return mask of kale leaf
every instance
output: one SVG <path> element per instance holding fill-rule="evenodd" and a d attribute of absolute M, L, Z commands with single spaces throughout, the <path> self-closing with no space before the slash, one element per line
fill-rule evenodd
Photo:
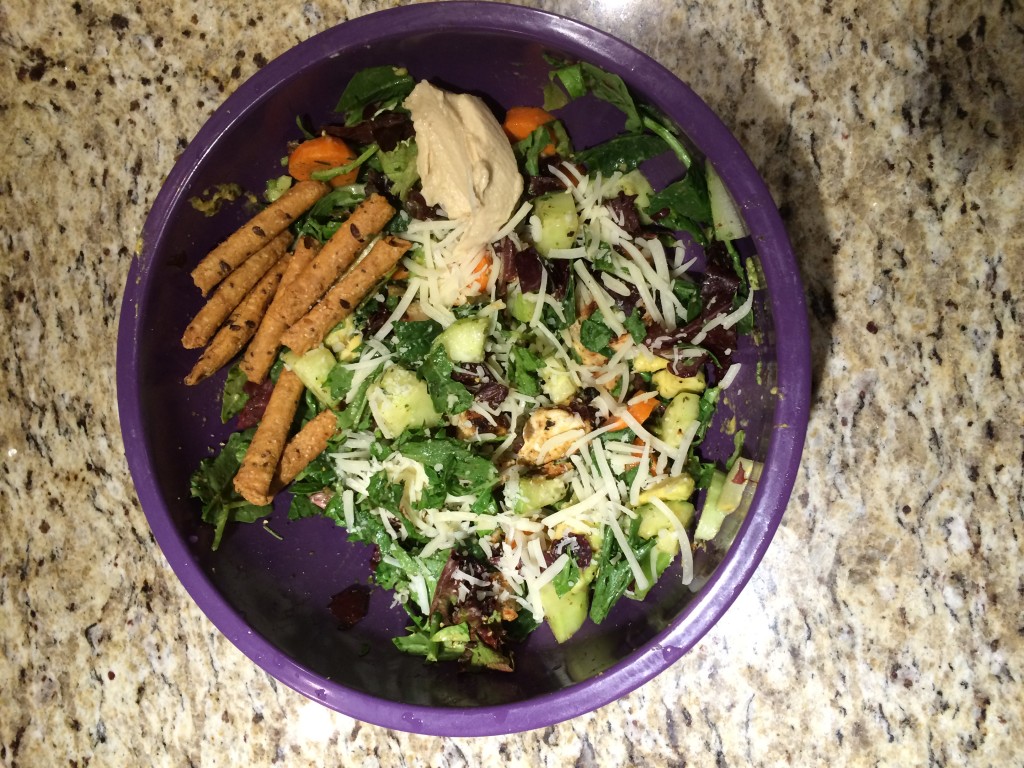
<path fill-rule="evenodd" d="M 217 456 L 203 460 L 191 477 L 190 484 L 191 495 L 202 503 L 202 520 L 214 526 L 215 532 L 211 549 L 215 550 L 219 547 L 226 525 L 230 522 L 253 522 L 269 514 L 273 510 L 270 505 L 260 506 L 252 504 L 240 496 L 234 488 L 233 481 L 251 441 L 255 430 L 233 433 Z"/>
<path fill-rule="evenodd" d="M 345 114 L 345 123 L 349 126 L 356 125 L 364 119 L 364 110 L 371 106 L 382 108 L 399 104 L 414 89 L 415 81 L 406 69 L 386 65 L 364 69 L 354 75 L 343 92 L 335 108 L 335 112 Z"/>
<path fill-rule="evenodd" d="M 243 390 L 248 380 L 244 373 L 237 364 L 228 371 L 222 394 L 221 417 L 222 423 L 226 423 L 243 409 L 249 399 L 249 394 Z"/>
<path fill-rule="evenodd" d="M 467 411 L 474 401 L 473 396 L 465 386 L 451 378 L 454 367 L 443 345 L 439 344 L 427 354 L 418 374 L 427 382 L 430 396 L 435 409 L 440 414 L 458 414 Z"/>

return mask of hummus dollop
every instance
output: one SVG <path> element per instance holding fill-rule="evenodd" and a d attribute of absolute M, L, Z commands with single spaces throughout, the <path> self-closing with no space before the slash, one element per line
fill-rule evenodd
<path fill-rule="evenodd" d="M 456 94 L 440 89 L 425 81 L 420 81 L 403 103 L 411 113 L 418 149 L 417 170 L 422 181 L 422 194 L 428 205 L 440 205 L 449 219 L 464 222 L 464 228 L 454 251 L 456 261 L 466 261 L 478 255 L 509 219 L 523 191 L 523 181 L 508 139 L 494 116 L 481 99 L 468 94 Z"/>

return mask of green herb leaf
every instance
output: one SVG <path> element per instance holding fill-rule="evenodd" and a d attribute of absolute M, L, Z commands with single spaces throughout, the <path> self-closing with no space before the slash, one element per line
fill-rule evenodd
<path fill-rule="evenodd" d="M 368 147 L 356 158 L 346 164 L 328 169 L 314 171 L 310 175 L 313 180 L 325 182 L 329 181 L 335 177 L 345 175 L 358 168 L 380 150 L 376 144 L 373 144 Z"/>
<path fill-rule="evenodd" d="M 352 77 L 342 94 L 334 112 L 345 113 L 345 125 L 352 126 L 364 121 L 364 109 L 370 106 L 382 108 L 399 104 L 415 87 L 415 82 L 406 69 L 386 65 L 364 69 Z"/>
<path fill-rule="evenodd" d="M 245 374 L 236 363 L 229 371 L 226 378 L 222 394 L 221 417 L 222 423 L 226 423 L 243 409 L 250 397 L 243 389 L 248 380 Z"/>
<path fill-rule="evenodd" d="M 355 207 L 365 199 L 365 187 L 361 184 L 354 184 L 333 189 L 321 199 L 303 216 L 296 222 L 296 233 L 298 237 L 310 235 L 323 242 L 327 241 L 337 230 Z"/>
<path fill-rule="evenodd" d="M 378 156 L 383 173 L 391 180 L 391 193 L 403 200 L 407 197 L 409 191 L 419 179 L 417 168 L 418 149 L 414 140 L 410 139 L 398 144 L 392 151 L 379 151 Z"/>
<path fill-rule="evenodd" d="M 624 325 L 636 344 L 643 344 L 647 334 L 647 329 L 643 322 L 642 315 L 638 308 L 634 307 L 632 314 L 625 320 Z"/>
<path fill-rule="evenodd" d="M 618 108 L 626 116 L 625 129 L 628 133 L 640 133 L 643 127 L 640 115 L 628 89 L 621 77 L 585 62 L 580 62 L 560 67 L 550 74 L 551 81 L 557 79 L 565 89 L 570 99 L 580 98 L 588 92 Z"/>
<path fill-rule="evenodd" d="M 625 173 L 636 168 L 640 163 L 667 151 L 668 147 L 659 136 L 647 134 L 625 134 L 576 153 L 574 158 L 583 163 L 590 173 L 599 172 L 606 176 L 618 171 Z"/>
<path fill-rule="evenodd" d="M 539 175 L 540 156 L 545 148 L 554 142 L 556 154 L 562 157 L 572 156 L 572 145 L 561 121 L 555 120 L 534 129 L 530 135 L 514 144 L 512 149 L 521 160 L 526 171 L 530 175 Z"/>
<path fill-rule="evenodd" d="M 671 229 L 689 231 L 700 242 L 706 242 L 703 224 L 711 220 L 711 210 L 705 177 L 697 166 L 692 166 L 682 180 L 673 183 L 651 197 L 647 210 L 652 215 L 665 210 L 666 215 L 658 219 L 659 224 Z"/>
<path fill-rule="evenodd" d="M 404 367 L 413 368 L 419 367 L 431 349 L 433 342 L 442 330 L 442 326 L 434 320 L 424 320 L 420 321 L 399 321 L 394 324 L 392 334 L 394 340 L 394 351 L 397 359 Z"/>
<path fill-rule="evenodd" d="M 465 386 L 451 378 L 454 367 L 443 345 L 437 345 L 427 354 L 418 374 L 427 382 L 430 396 L 435 409 L 438 413 L 455 415 L 464 412 L 472 405 L 474 398 Z"/>
<path fill-rule="evenodd" d="M 348 365 L 339 362 L 332 368 L 324 382 L 324 387 L 333 399 L 342 400 L 348 397 L 352 382 L 354 378 L 354 372 Z"/>
<path fill-rule="evenodd" d="M 613 606 L 625 592 L 634 579 L 633 573 L 609 527 L 606 525 L 594 583 L 594 589 L 589 616 L 595 624 L 601 623 L 607 616 Z M 630 542 L 634 554 L 638 561 L 644 562 L 658 539 L 654 538 L 637 543 Z"/>
<path fill-rule="evenodd" d="M 700 293 L 700 286 L 693 282 L 681 278 L 673 281 L 672 288 L 674 294 L 680 301 L 686 310 L 686 322 L 690 322 L 700 314 L 703 308 L 703 302 Z"/>
<path fill-rule="evenodd" d="M 604 322 L 601 311 L 596 311 L 582 322 L 580 329 L 580 341 L 585 348 L 591 351 L 609 357 L 614 353 L 609 346 L 610 341 L 614 338 L 614 335 Z"/>
<path fill-rule="evenodd" d="M 271 505 L 261 506 L 253 505 L 240 496 L 234 489 L 233 479 L 239 468 L 255 431 L 252 429 L 232 434 L 219 454 L 215 457 L 203 460 L 190 479 L 190 494 L 202 503 L 202 521 L 214 525 L 215 531 L 212 550 L 218 549 L 226 525 L 230 522 L 252 522 L 269 514 L 272 510 Z"/>
<path fill-rule="evenodd" d="M 537 379 L 533 374 L 545 367 L 545 361 L 533 353 L 527 346 L 514 346 L 511 351 L 510 362 L 510 383 L 514 389 L 528 396 L 535 396 L 541 391 Z"/>
<path fill-rule="evenodd" d="M 581 576 L 579 567 L 575 560 L 570 556 L 567 562 L 555 577 L 552 582 L 553 587 L 558 596 L 562 596 L 570 591 L 579 581 Z"/>

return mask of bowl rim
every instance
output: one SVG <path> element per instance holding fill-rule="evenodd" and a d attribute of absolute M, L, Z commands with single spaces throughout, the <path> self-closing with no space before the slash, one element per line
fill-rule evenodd
<path fill-rule="evenodd" d="M 739 594 L 762 559 L 786 509 L 799 467 L 807 425 L 810 395 L 810 341 L 803 290 L 795 258 L 779 213 L 763 180 L 732 133 L 688 85 L 647 54 L 601 30 L 571 18 L 529 7 L 471 1 L 420 4 L 383 10 L 343 22 L 300 43 L 263 67 L 223 102 L 181 154 L 158 193 L 143 228 L 142 245 L 129 270 L 119 323 L 116 361 L 118 409 L 128 465 L 153 535 L 178 579 L 208 619 L 248 658 L 288 687 L 343 714 L 383 727 L 431 735 L 483 736 L 512 733 L 548 726 L 592 711 L 635 690 L 673 664 L 711 629 Z M 615 63 L 606 67 L 641 85 L 648 97 L 678 106 L 664 110 L 687 134 L 710 137 L 701 147 L 741 207 L 749 229 L 757 235 L 773 318 L 778 367 L 778 393 L 772 427 L 762 479 L 754 502 L 733 545 L 701 591 L 664 631 L 600 675 L 557 691 L 501 706 L 446 708 L 405 704 L 370 695 L 327 679 L 289 657 L 251 629 L 195 563 L 159 491 L 147 454 L 136 370 L 140 355 L 141 330 L 140 300 L 147 292 L 154 244 L 160 243 L 192 175 L 217 140 L 256 105 L 301 71 L 343 50 L 368 44 L 376 38 L 435 31 L 442 27 L 518 36 L 588 59 Z M 763 258 L 766 247 L 775 257 Z"/>

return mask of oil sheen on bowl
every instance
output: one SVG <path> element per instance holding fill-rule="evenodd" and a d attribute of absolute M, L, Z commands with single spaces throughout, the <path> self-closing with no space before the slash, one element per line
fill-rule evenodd
<path fill-rule="evenodd" d="M 392 728 L 435 735 L 486 735 L 538 728 L 588 712 L 635 689 L 671 665 L 716 623 L 756 569 L 784 512 L 798 468 L 806 428 L 810 378 L 809 343 L 801 283 L 784 228 L 764 183 L 734 138 L 698 96 L 670 72 L 629 45 L 583 24 L 536 10 L 486 3 L 446 3 L 398 8 L 349 21 L 296 46 L 242 85 L 202 128 L 175 165 L 156 200 L 144 230 L 142 252 L 131 267 L 120 321 L 117 368 L 119 408 L 128 460 L 142 506 L 168 562 L 203 612 L 239 649 L 274 677 L 309 697 L 357 719 Z M 485 94 L 495 108 L 536 103 L 549 73 L 545 53 L 589 61 L 621 76 L 634 93 L 666 114 L 715 167 L 741 209 L 751 236 L 741 245 L 759 258 L 767 288 L 756 304 L 756 341 L 737 352 L 745 366 L 729 390 L 708 438 L 715 457 L 722 461 L 733 450 L 729 419 L 746 433 L 745 455 L 765 463 L 760 485 L 730 547 L 698 557 L 696 582 L 687 588 L 669 570 L 644 602 L 623 600 L 600 626 L 588 624 L 565 645 L 557 645 L 545 627 L 517 651 L 515 673 L 468 673 L 398 653 L 390 641 L 409 621 L 384 592 L 377 590 L 365 620 L 342 632 L 327 607 L 333 594 L 368 577 L 369 548 L 346 541 L 345 532 L 324 518 L 288 522 L 283 498 L 268 523 L 283 539 L 273 538 L 259 525 L 234 525 L 217 552 L 210 551 L 210 533 L 188 491 L 191 472 L 231 431 L 219 419 L 219 394 L 225 372 L 193 388 L 181 384 L 196 355 L 182 349 L 177 339 L 201 300 L 188 275 L 195 262 L 245 219 L 244 207 L 205 219 L 188 200 L 225 181 L 259 192 L 266 179 L 280 174 L 282 148 L 296 135 L 295 116 L 309 115 L 315 125 L 327 121 L 343 86 L 358 69 L 392 63 L 454 90 Z M 602 137 L 600 120 L 575 121 L 570 113 L 565 120 L 579 147 Z"/>

